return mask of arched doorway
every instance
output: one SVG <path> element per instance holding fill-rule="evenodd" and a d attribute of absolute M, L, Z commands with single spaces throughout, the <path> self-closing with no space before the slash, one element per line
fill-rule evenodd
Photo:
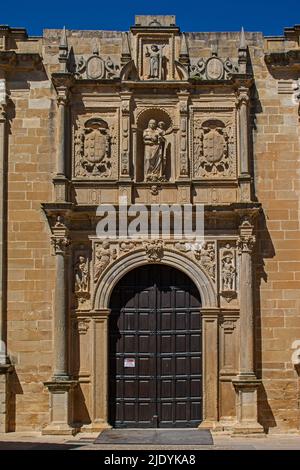
<path fill-rule="evenodd" d="M 201 303 L 198 289 L 187 275 L 171 266 L 161 265 L 144 265 L 127 273 L 118 283 L 112 292 L 110 304 L 111 311 L 109 322 L 109 423 L 116 427 L 197 427 L 202 419 L 202 344 L 200 311 Z"/>

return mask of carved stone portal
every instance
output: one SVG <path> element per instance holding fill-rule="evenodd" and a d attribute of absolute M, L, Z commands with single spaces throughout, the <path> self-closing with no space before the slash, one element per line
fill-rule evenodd
<path fill-rule="evenodd" d="M 223 177 L 234 178 L 236 173 L 236 161 L 234 141 L 235 143 L 233 124 L 231 120 L 210 119 L 203 121 L 200 119 L 195 119 L 193 129 L 194 136 L 193 141 L 193 173 L 195 178 L 214 178 Z"/>

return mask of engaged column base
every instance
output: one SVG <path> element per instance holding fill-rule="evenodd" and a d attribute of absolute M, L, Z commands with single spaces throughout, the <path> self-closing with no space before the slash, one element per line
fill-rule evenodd
<path fill-rule="evenodd" d="M 8 411 L 9 403 L 9 386 L 8 382 L 9 378 L 9 374 L 13 371 L 13 366 L 10 364 L 0 364 L 0 433 L 5 433 L 9 431 L 9 415 Z"/>
<path fill-rule="evenodd" d="M 264 436 L 264 428 L 258 423 L 257 400 L 257 391 L 262 382 L 253 375 L 246 375 L 244 376 L 239 376 L 232 381 L 236 391 L 237 397 L 237 422 L 233 428 L 233 436 L 248 435 L 252 435 Z"/>
<path fill-rule="evenodd" d="M 80 430 L 72 425 L 73 407 L 73 390 L 77 385 L 77 381 L 67 380 L 55 380 L 53 381 L 43 383 L 48 388 L 50 395 L 50 422 L 42 431 L 42 435 L 74 435 Z"/>

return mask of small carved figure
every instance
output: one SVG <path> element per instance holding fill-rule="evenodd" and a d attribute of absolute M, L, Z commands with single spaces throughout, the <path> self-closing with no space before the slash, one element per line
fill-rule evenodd
<path fill-rule="evenodd" d="M 160 47 L 156 45 L 151 45 L 151 48 L 150 46 L 151 52 L 147 46 L 146 51 L 146 57 L 149 57 L 150 66 L 149 69 L 149 73 L 148 78 L 151 79 L 156 79 L 161 80 L 162 78 L 162 62 L 163 58 L 162 53 L 163 49 L 165 46 L 164 45 Z"/>
<path fill-rule="evenodd" d="M 227 252 L 229 253 L 226 253 L 222 260 L 222 277 L 223 291 L 230 291 L 234 290 L 234 283 L 235 273 L 236 271 L 233 262 L 233 257 L 232 253 Z"/>
<path fill-rule="evenodd" d="M 200 250 L 196 250 L 195 252 L 195 256 L 200 262 L 202 266 L 213 280 L 215 280 L 215 253 L 214 244 L 210 242 L 207 242 Z"/>
<path fill-rule="evenodd" d="M 81 255 L 78 258 L 75 268 L 75 289 L 76 293 L 88 292 L 88 284 L 89 276 L 88 267 L 88 263 L 85 257 Z"/>
<path fill-rule="evenodd" d="M 115 249 L 111 251 L 109 242 L 105 240 L 102 243 L 99 247 L 97 247 L 95 255 L 96 258 L 95 263 L 94 274 L 94 278 L 95 282 L 98 280 L 101 274 L 108 265 L 110 263 L 111 259 L 115 259 L 116 255 L 116 251 Z"/>

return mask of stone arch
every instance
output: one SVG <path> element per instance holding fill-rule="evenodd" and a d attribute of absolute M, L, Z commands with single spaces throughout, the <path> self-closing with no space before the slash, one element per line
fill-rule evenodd
<path fill-rule="evenodd" d="M 127 273 L 133 269 L 149 263 L 146 253 L 144 249 L 140 249 L 131 252 L 127 255 L 119 258 L 109 266 L 99 280 L 94 292 L 93 303 L 93 308 L 96 310 L 109 309 L 110 298 L 114 288 L 120 279 Z M 159 263 L 171 266 L 185 273 L 198 288 L 202 302 L 202 308 L 213 308 L 217 307 L 217 296 L 212 282 L 208 276 L 195 261 L 181 253 L 170 249 L 164 248 L 164 255 Z"/>

